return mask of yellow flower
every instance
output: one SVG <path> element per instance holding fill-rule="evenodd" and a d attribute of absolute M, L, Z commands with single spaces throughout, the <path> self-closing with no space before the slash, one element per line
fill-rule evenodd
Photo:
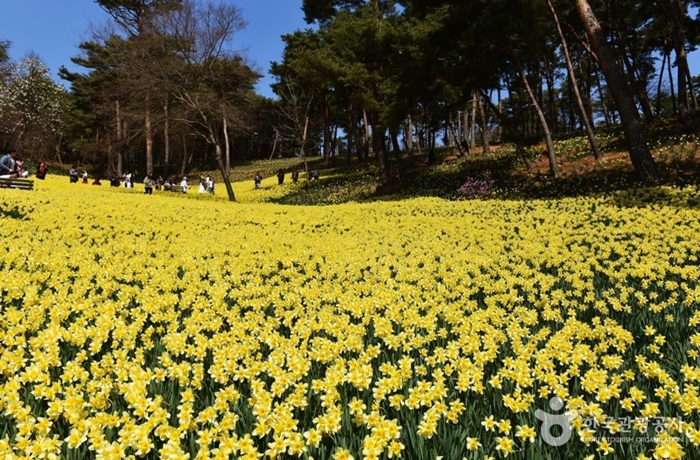
<path fill-rule="evenodd" d="M 665 459 L 670 459 L 674 460 L 682 458 L 684 456 L 684 452 L 682 447 L 679 443 L 674 440 L 670 440 L 657 443 L 654 449 L 654 458 Z"/>
<path fill-rule="evenodd" d="M 497 423 L 498 429 L 498 431 L 502 434 L 509 434 L 511 429 L 511 422 L 508 420 L 501 420 Z"/>
<path fill-rule="evenodd" d="M 515 442 L 511 439 L 506 437 L 496 437 L 497 444 L 496 449 L 502 453 L 505 458 L 514 451 Z"/>
<path fill-rule="evenodd" d="M 606 456 L 609 454 L 614 452 L 614 448 L 604 439 L 598 442 L 598 446 L 596 450 L 602 454 L 602 455 Z"/>
<path fill-rule="evenodd" d="M 313 428 L 313 429 L 306 431 L 303 435 L 307 441 L 307 445 L 310 445 L 317 448 L 321 441 L 322 437 L 322 433 L 319 429 Z"/>
<path fill-rule="evenodd" d="M 536 430 L 532 427 L 525 425 L 521 425 L 516 428 L 516 437 L 520 437 L 523 441 L 528 439 L 530 442 L 534 442 L 536 435 Z"/>
<path fill-rule="evenodd" d="M 481 444 L 477 438 L 467 437 L 466 440 L 466 445 L 467 449 L 471 451 L 477 449 L 481 447 Z"/>
<path fill-rule="evenodd" d="M 392 441 L 389 446 L 388 451 L 388 458 L 400 458 L 403 450 L 405 446 L 401 443 L 396 441 Z"/>
<path fill-rule="evenodd" d="M 491 431 L 495 429 L 496 423 L 493 416 L 489 416 L 481 422 L 482 426 L 488 431 Z"/>
<path fill-rule="evenodd" d="M 333 460 L 354 460 L 354 458 L 350 453 L 348 450 L 342 448 L 338 448 L 333 456 Z"/>

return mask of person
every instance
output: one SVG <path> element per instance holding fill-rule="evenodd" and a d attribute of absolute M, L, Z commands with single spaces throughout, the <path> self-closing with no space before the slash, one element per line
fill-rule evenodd
<path fill-rule="evenodd" d="M 148 173 L 144 179 L 143 184 L 144 182 L 144 188 L 145 194 L 147 194 L 152 195 L 155 182 L 153 178 L 153 174 L 152 173 Z"/>
<path fill-rule="evenodd" d="M 48 167 L 46 163 L 43 161 L 38 165 L 36 175 L 37 179 L 44 180 L 48 171 Z"/>
<path fill-rule="evenodd" d="M 207 191 L 211 194 L 213 195 L 214 193 L 214 182 L 212 177 L 211 176 L 207 176 L 205 183 Z"/>
<path fill-rule="evenodd" d="M 82 176 L 82 183 L 84 184 L 88 184 L 88 174 L 86 170 L 84 170 Z"/>
<path fill-rule="evenodd" d="M 23 162 L 22 162 L 18 160 L 16 162 L 16 175 L 21 178 L 25 178 L 28 177 L 29 173 L 26 169 L 23 168 Z"/>
<path fill-rule="evenodd" d="M 97 177 L 93 180 L 92 185 L 101 186 L 101 181 L 99 177 Z"/>
<path fill-rule="evenodd" d="M 120 180 L 118 176 L 115 171 L 113 171 L 110 178 L 110 186 L 115 187 L 119 187 L 120 185 Z"/>
<path fill-rule="evenodd" d="M 203 194 L 206 192 L 205 181 L 205 177 L 201 175 L 200 178 L 198 193 Z"/>
<path fill-rule="evenodd" d="M 78 173 L 77 169 L 75 165 L 73 165 L 70 170 L 69 175 L 70 179 L 70 183 L 77 183 L 78 181 Z"/>
<path fill-rule="evenodd" d="M 256 189 L 260 189 L 261 187 L 262 176 L 260 171 L 258 171 L 255 176 L 254 179 L 255 187 Z"/>
<path fill-rule="evenodd" d="M 186 175 L 181 182 L 182 192 L 182 193 L 186 193 L 188 188 L 187 179 Z"/>
<path fill-rule="evenodd" d="M 15 147 L 11 147 L 7 150 L 6 154 L 0 157 L 0 177 L 5 177 L 7 178 L 15 176 L 17 173 L 16 159 L 17 153 Z"/>
<path fill-rule="evenodd" d="M 161 187 L 162 189 L 164 182 L 164 178 L 163 180 L 162 176 L 158 176 L 158 177 L 155 182 L 155 186 L 156 190 L 161 190 Z"/>
<path fill-rule="evenodd" d="M 282 185 L 284 181 L 284 171 L 281 169 L 279 169 L 277 173 L 278 183 L 278 185 Z"/>
<path fill-rule="evenodd" d="M 133 188 L 132 175 L 132 173 L 128 172 L 127 172 L 124 177 L 124 187 L 127 188 Z"/>
<path fill-rule="evenodd" d="M 299 177 L 299 171 L 295 169 L 292 173 L 292 176 L 291 176 L 293 183 L 297 184 Z"/>

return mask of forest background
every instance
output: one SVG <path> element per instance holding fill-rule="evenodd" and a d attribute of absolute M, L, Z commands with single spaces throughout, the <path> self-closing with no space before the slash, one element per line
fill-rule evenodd
<path fill-rule="evenodd" d="M 72 61 L 85 72 L 60 69 L 65 86 L 53 81 L 39 55 L 11 60 L 7 40 L 0 47 L 0 147 L 17 146 L 26 161 L 46 160 L 60 170 L 76 162 L 95 175 L 129 172 L 177 177 L 194 170 L 216 170 L 231 199 L 235 199 L 230 183 L 232 165 L 284 157 L 308 172 L 310 158 L 319 166 L 371 164 L 379 186 L 407 188 L 416 159 L 438 150 L 439 161 L 478 152 L 490 153 L 504 146 L 513 161 L 496 175 L 508 174 L 516 163 L 531 172 L 542 163 L 551 177 L 561 177 L 562 153 L 592 160 L 593 165 L 611 151 L 622 152 L 638 180 L 656 182 L 666 179 L 656 147 L 698 132 L 696 81 L 687 62 L 699 42 L 697 2 L 673 0 L 596 2 L 524 1 L 383 1 L 303 0 L 301 7 L 309 28 L 282 36 L 285 46 L 281 59 L 270 66 L 275 99 L 257 94 L 255 88 L 262 76 L 242 54 L 232 51 L 231 42 L 246 24 L 241 9 L 235 4 L 184 0 L 96 0 L 112 20 L 84 41 Z M 572 149 L 565 141 L 586 139 Z"/>

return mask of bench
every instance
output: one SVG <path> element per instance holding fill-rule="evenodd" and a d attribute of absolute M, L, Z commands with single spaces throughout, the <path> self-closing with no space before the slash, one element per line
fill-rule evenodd
<path fill-rule="evenodd" d="M 182 193 L 183 191 L 183 190 L 182 186 L 178 185 L 171 185 L 170 187 L 164 188 L 164 190 L 174 192 Z"/>
<path fill-rule="evenodd" d="M 34 185 L 34 181 L 30 179 L 18 178 L 0 178 L 0 188 L 15 188 L 25 190 L 33 190 Z"/>

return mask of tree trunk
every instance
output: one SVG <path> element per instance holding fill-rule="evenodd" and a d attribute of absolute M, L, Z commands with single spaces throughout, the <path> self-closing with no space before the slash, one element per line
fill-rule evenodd
<path fill-rule="evenodd" d="M 180 176 L 182 177 L 185 175 L 186 169 L 188 162 L 188 155 L 186 138 L 186 134 L 183 132 L 182 136 L 183 148 L 183 155 L 181 169 Z"/>
<path fill-rule="evenodd" d="M 472 100 L 472 112 L 470 130 L 471 133 L 470 138 L 470 150 L 474 151 L 476 147 L 476 121 L 477 99 L 478 95 L 476 90 L 475 92 L 474 90 Z"/>
<path fill-rule="evenodd" d="M 670 50 L 669 52 L 669 64 L 667 67 L 669 82 L 670 92 L 672 104 L 672 110 L 674 114 L 678 114 L 677 101 L 675 91 L 675 86 L 672 69 L 672 66 L 670 62 Z"/>
<path fill-rule="evenodd" d="M 592 150 L 594 157 L 597 161 L 600 157 L 600 153 L 591 124 L 589 120 L 580 94 L 567 44 L 566 40 L 564 35 L 556 12 L 550 0 L 547 0 L 548 5 L 553 17 L 562 44 L 562 48 L 564 55 L 571 84 L 581 115 Z"/>
<path fill-rule="evenodd" d="M 407 117 L 406 136 L 405 134 L 406 142 L 406 146 L 408 155 L 412 156 L 414 148 L 413 141 L 413 124 L 411 115 L 409 114 Z"/>
<path fill-rule="evenodd" d="M 170 148 L 169 129 L 170 125 L 169 120 L 169 103 L 166 97 L 166 100 L 164 106 L 164 146 L 163 173 L 167 178 L 170 171 Z"/>
<path fill-rule="evenodd" d="M 471 153 L 470 152 L 470 131 L 471 127 L 469 121 L 469 114 L 468 110 L 463 110 L 463 143 L 467 154 Z"/>
<path fill-rule="evenodd" d="M 326 98 L 324 97 L 322 106 L 324 123 L 324 135 L 323 150 L 323 154 L 325 158 L 325 164 L 327 168 L 330 158 L 331 140 L 332 136 L 331 131 L 330 107 Z"/>
<path fill-rule="evenodd" d="M 645 131 L 640 121 L 635 103 L 626 81 L 618 68 L 599 23 L 587 0 L 575 0 L 578 13 L 583 23 L 587 35 L 591 43 L 592 50 L 596 54 L 599 65 L 605 77 L 610 92 L 616 103 L 620 116 L 625 138 L 629 151 L 631 161 L 636 172 L 642 180 L 650 182 L 658 182 L 659 176 L 653 157 L 647 144 Z"/>
<path fill-rule="evenodd" d="M 55 147 L 56 159 L 61 166 L 63 166 L 62 158 L 60 152 L 61 141 L 63 136 L 63 134 L 60 134 L 59 139 L 59 143 L 58 141 Z"/>
<path fill-rule="evenodd" d="M 226 117 L 224 117 L 223 122 L 223 135 L 225 144 L 224 148 L 225 152 L 225 157 L 224 166 L 226 171 L 226 175 L 230 178 L 231 170 L 231 160 L 230 145 L 228 129 L 228 122 Z"/>
<path fill-rule="evenodd" d="M 511 48 L 511 53 L 525 89 L 529 97 L 531 103 L 537 114 L 543 134 L 544 134 L 547 148 L 547 154 L 550 171 L 553 177 L 558 177 L 558 170 L 552 137 L 545 115 L 540 106 L 534 94 L 522 67 L 513 50 Z"/>
<path fill-rule="evenodd" d="M 398 136 L 395 130 L 390 130 L 393 147 L 395 157 L 399 176 L 399 181 L 402 187 L 405 184 L 406 174 L 405 166 L 403 160 L 402 154 L 399 143 Z"/>
<path fill-rule="evenodd" d="M 308 114 L 305 119 L 305 122 L 302 137 L 302 142 L 300 150 L 300 155 L 302 158 L 304 163 L 306 184 L 308 187 L 309 181 L 309 171 L 307 159 L 305 152 L 305 146 L 308 134 L 309 118 Z"/>
<path fill-rule="evenodd" d="M 229 201 L 236 201 L 235 196 L 228 173 L 226 167 L 223 156 L 222 148 L 219 142 L 214 141 L 215 153 L 217 164 L 222 175 L 223 181 L 226 189 Z"/>
<path fill-rule="evenodd" d="M 657 4 L 668 14 L 671 20 L 673 45 L 676 55 L 677 77 L 678 103 L 681 119 L 685 120 L 690 108 L 688 93 L 688 84 L 689 80 L 688 75 L 690 75 L 685 46 L 685 30 L 683 16 L 683 10 L 678 0 L 657 0 Z"/>
<path fill-rule="evenodd" d="M 488 155 L 490 152 L 490 139 L 485 108 L 484 109 L 483 98 L 486 96 L 482 96 L 478 98 L 478 103 L 479 113 L 481 121 L 481 129 L 483 153 Z"/>
<path fill-rule="evenodd" d="M 637 96 L 639 102 L 639 106 L 642 110 L 643 115 L 646 120 L 653 120 L 653 109 L 649 98 L 647 89 L 645 85 L 640 79 L 638 67 L 634 61 L 626 51 L 628 47 L 623 41 L 622 39 L 618 39 L 622 44 L 619 51 L 621 55 L 621 59 L 627 71 L 627 79 L 629 82 L 629 87 Z"/>
<path fill-rule="evenodd" d="M 459 155 L 460 157 L 465 155 L 464 147 L 458 138 L 453 126 L 452 123 L 448 123 L 449 133 L 450 137 L 452 137 L 458 149 Z"/>
<path fill-rule="evenodd" d="M 146 98 L 145 117 L 144 124 L 145 122 L 146 162 L 146 173 L 149 174 L 153 172 L 153 136 L 152 119 L 150 107 L 150 99 L 149 97 Z"/>
<path fill-rule="evenodd" d="M 691 74 L 690 73 L 690 69 L 689 66 L 686 70 L 687 72 L 688 92 L 690 95 L 691 100 L 692 104 L 691 107 L 693 111 L 697 111 L 699 107 L 698 106 L 698 100 L 695 92 Z"/>
<path fill-rule="evenodd" d="M 383 180 L 388 180 L 390 177 L 390 167 L 388 154 L 385 141 L 385 128 L 382 126 L 373 125 L 373 150 L 375 151 L 376 157 L 380 171 L 380 175 Z"/>
<path fill-rule="evenodd" d="M 273 142 L 273 144 L 269 160 L 271 160 L 273 159 L 277 144 L 279 135 L 279 132 L 276 128 L 275 130 L 275 134 Z"/>
<path fill-rule="evenodd" d="M 346 160 L 349 165 L 352 160 L 351 156 L 355 146 L 354 140 L 356 139 L 356 134 L 357 130 L 356 127 L 356 123 L 354 122 L 353 109 L 352 105 L 350 104 L 347 111 L 348 119 L 347 145 Z"/>
<path fill-rule="evenodd" d="M 597 87 L 599 98 L 601 102 L 601 110 L 602 110 L 606 126 L 609 127 L 612 125 L 612 121 L 608 105 L 609 97 L 608 99 L 608 94 L 603 92 L 603 86 L 599 77 L 597 80 Z"/>
<path fill-rule="evenodd" d="M 662 61 L 660 69 L 657 87 L 656 106 L 656 113 L 658 117 L 661 112 L 661 100 L 663 77 L 665 69 L 666 63 L 670 55 L 664 50 L 662 57 Z"/>
<path fill-rule="evenodd" d="M 497 93 L 497 105 L 500 111 L 502 109 L 503 103 L 502 99 L 500 81 L 499 82 L 499 87 Z M 500 144 L 502 141 L 502 126 L 499 124 L 497 128 L 497 135 L 496 142 Z"/>
<path fill-rule="evenodd" d="M 120 105 L 119 101 L 115 101 L 115 117 L 116 131 L 117 165 L 117 174 L 120 178 L 122 176 L 123 172 L 122 131 L 122 122 L 121 118 Z"/>
<path fill-rule="evenodd" d="M 364 126 L 365 130 L 363 140 L 365 160 L 369 158 L 370 150 L 370 144 L 371 134 L 367 115 L 366 110 L 363 109 L 363 114 Z"/>
<path fill-rule="evenodd" d="M 543 59 L 545 66 L 545 79 L 547 86 L 547 112 L 549 116 L 549 123 L 551 123 L 555 132 L 558 131 L 558 120 L 555 96 L 556 95 L 555 71 L 548 57 L 545 55 Z M 544 104 L 543 97 L 541 93 L 538 98 L 541 108 Z M 540 90 L 542 86 L 540 83 Z"/>

